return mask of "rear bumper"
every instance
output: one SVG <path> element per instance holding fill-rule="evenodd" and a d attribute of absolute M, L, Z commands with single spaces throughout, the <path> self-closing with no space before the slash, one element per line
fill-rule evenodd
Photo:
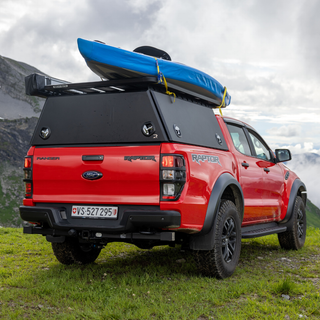
<path fill-rule="evenodd" d="M 117 220 L 80 218 L 71 218 L 68 208 L 56 207 L 22 206 L 19 208 L 21 218 L 28 222 L 36 223 L 36 227 L 25 227 L 24 233 L 34 233 L 46 235 L 63 235 L 67 236 L 70 230 L 80 231 L 87 230 L 92 232 L 120 234 L 130 232 L 138 232 L 157 229 L 178 228 L 181 223 L 181 216 L 179 212 L 175 211 L 145 210 L 143 207 L 135 209 L 124 209 L 119 211 L 121 211 Z"/>

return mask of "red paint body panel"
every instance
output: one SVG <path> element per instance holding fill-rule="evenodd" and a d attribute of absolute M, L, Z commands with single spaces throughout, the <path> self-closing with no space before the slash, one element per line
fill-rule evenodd
<path fill-rule="evenodd" d="M 33 199 L 24 199 L 24 205 L 33 206 L 37 203 L 67 203 L 133 205 L 160 205 L 160 209 L 166 211 L 178 211 L 181 215 L 181 226 L 175 229 L 190 233 L 201 231 L 206 217 L 207 209 L 212 190 L 218 178 L 224 173 L 230 173 L 240 184 L 243 192 L 245 204 L 243 226 L 282 220 L 286 214 L 292 183 L 297 177 L 292 171 L 288 180 L 284 180 L 285 173 L 288 169 L 281 163 L 276 164 L 240 153 L 235 147 L 223 118 L 216 116 L 228 147 L 228 151 L 176 143 L 164 143 L 157 145 L 89 147 L 80 147 L 30 148 L 28 155 L 33 157 Z M 160 168 L 161 154 L 176 154 L 184 156 L 186 169 L 186 180 L 182 193 L 177 201 L 160 201 Z M 87 171 L 97 171 L 103 174 L 102 178 L 92 181 L 84 179 L 82 174 Z M 204 155 L 218 157 L 219 161 L 214 163 L 208 161 L 198 162 L 193 159 L 192 155 Z M 82 155 L 104 155 L 104 161 L 82 161 Z M 155 160 L 125 160 L 125 156 L 153 156 Z M 248 168 L 242 164 L 249 164 Z M 265 168 L 271 170 L 266 173 Z"/>
<path fill-rule="evenodd" d="M 99 204 L 136 204 L 159 205 L 159 195 L 160 191 L 159 182 L 159 169 L 160 145 L 156 146 L 97 147 L 75 147 L 53 148 L 36 148 L 34 153 L 33 162 L 33 202 L 57 202 Z M 102 173 L 103 177 L 98 180 L 89 181 L 83 178 L 82 174 L 88 171 L 97 171 Z M 134 160 L 129 161 L 124 159 L 125 156 L 144 156 L 149 155 L 154 156 L 156 161 Z M 82 161 L 82 155 L 104 155 L 104 161 Z M 47 157 L 58 158 L 55 160 L 46 160 Z"/>
<path fill-rule="evenodd" d="M 286 168 L 281 162 L 276 164 L 253 157 L 242 154 L 235 148 L 227 127 L 225 123 L 221 117 L 217 115 L 217 119 L 222 130 L 230 151 L 233 154 L 237 164 L 238 174 L 238 180 L 242 188 L 245 204 L 243 221 L 242 226 L 246 226 L 261 223 L 283 220 L 286 214 L 290 195 L 291 187 L 294 180 L 298 178 L 296 174 L 291 171 L 289 180 L 284 180 L 285 171 L 290 169 Z M 243 167 L 242 162 L 248 163 L 250 167 Z M 268 168 L 270 172 L 265 172 L 263 168 Z"/>
<path fill-rule="evenodd" d="M 227 172 L 234 175 L 232 168 L 233 158 L 232 154 L 230 152 L 207 148 L 199 147 L 188 145 L 164 143 L 161 147 L 161 153 L 170 153 L 183 155 L 186 161 L 187 171 L 188 174 L 186 184 L 179 200 L 174 202 L 160 202 L 160 210 L 173 210 L 181 212 L 181 229 L 201 230 L 205 219 L 207 208 L 211 194 L 212 189 L 216 181 L 222 173 Z M 220 164 L 216 163 L 202 162 L 198 163 L 192 160 L 192 154 L 197 154 L 219 156 Z"/>

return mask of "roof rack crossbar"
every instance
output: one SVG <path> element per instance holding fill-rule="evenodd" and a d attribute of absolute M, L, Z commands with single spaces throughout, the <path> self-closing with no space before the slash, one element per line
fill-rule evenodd
<path fill-rule="evenodd" d="M 88 94 L 107 93 L 126 91 L 141 90 L 141 88 L 153 88 L 158 91 L 163 91 L 165 87 L 161 84 L 158 84 L 158 79 L 154 76 L 147 76 L 138 78 L 120 79 L 103 81 L 76 83 L 72 83 L 57 79 L 51 78 L 38 74 L 33 74 L 25 77 L 26 89 L 26 95 L 43 97 L 44 98 L 52 96 Z M 220 105 L 220 101 L 213 99 L 186 89 L 174 84 L 168 82 L 168 86 L 170 90 L 176 93 L 180 96 L 184 96 L 193 100 L 199 101 L 211 108 L 216 108 Z"/>

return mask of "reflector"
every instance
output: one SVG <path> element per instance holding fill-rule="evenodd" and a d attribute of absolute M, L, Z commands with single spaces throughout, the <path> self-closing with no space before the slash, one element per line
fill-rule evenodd
<path fill-rule="evenodd" d="M 32 188 L 32 187 L 31 183 L 25 182 L 25 191 L 26 195 L 29 194 L 31 194 Z"/>

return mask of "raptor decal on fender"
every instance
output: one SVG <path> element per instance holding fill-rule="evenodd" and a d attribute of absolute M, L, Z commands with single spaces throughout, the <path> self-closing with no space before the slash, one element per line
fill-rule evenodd
<path fill-rule="evenodd" d="M 217 163 L 221 166 L 222 166 L 221 164 L 218 156 L 209 155 L 193 154 L 192 155 L 192 161 L 198 163 L 200 165 L 201 165 L 200 161 L 203 162 L 207 161 L 209 163 Z"/>

